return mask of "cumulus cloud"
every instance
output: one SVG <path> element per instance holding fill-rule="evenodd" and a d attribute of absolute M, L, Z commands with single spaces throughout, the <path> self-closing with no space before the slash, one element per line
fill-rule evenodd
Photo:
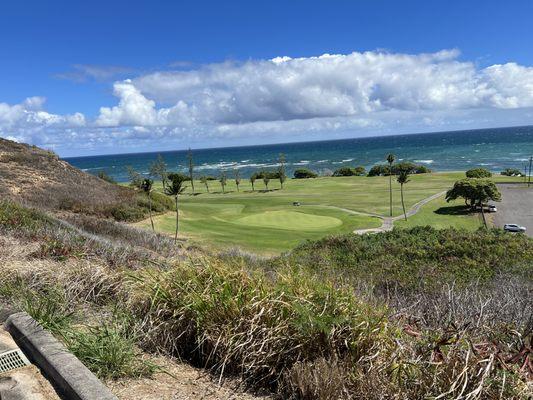
<path fill-rule="evenodd" d="M 44 111 L 44 98 L 34 97 L 16 105 L 0 104 L 0 134 L 9 127 L 11 136 L 37 129 L 46 139 L 62 137 L 64 142 L 75 141 L 92 146 L 138 146 L 142 143 L 164 141 L 179 144 L 178 140 L 208 144 L 228 138 L 278 137 L 280 141 L 314 136 L 325 138 L 338 132 L 349 132 L 351 137 L 364 132 L 387 133 L 403 131 L 468 128 L 495 125 L 532 123 L 533 95 L 533 67 L 510 63 L 480 68 L 471 62 L 461 60 L 458 50 L 445 50 L 429 54 L 396 54 L 377 51 L 346 54 L 326 54 L 315 57 L 293 58 L 285 56 L 266 60 L 253 60 L 245 62 L 223 62 L 182 70 L 153 72 L 135 78 L 118 81 L 113 84 L 113 92 L 118 102 L 114 105 L 101 107 L 97 116 L 87 122 L 83 114 L 57 115 Z M 101 72 L 84 69 L 95 77 Z"/>

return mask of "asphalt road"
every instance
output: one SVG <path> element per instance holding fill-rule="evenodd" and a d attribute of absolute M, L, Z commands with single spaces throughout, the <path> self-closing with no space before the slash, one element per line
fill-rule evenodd
<path fill-rule="evenodd" d="M 502 195 L 502 201 L 499 203 L 495 203 L 498 211 L 492 215 L 494 219 L 494 226 L 502 228 L 505 223 L 514 223 L 523 226 L 527 228 L 526 234 L 533 238 L 533 183 L 529 189 L 524 184 L 499 184 L 498 187 Z"/>

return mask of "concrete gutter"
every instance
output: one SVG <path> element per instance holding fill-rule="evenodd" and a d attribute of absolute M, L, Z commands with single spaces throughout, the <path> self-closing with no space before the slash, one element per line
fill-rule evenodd
<path fill-rule="evenodd" d="M 40 368 L 42 373 L 53 385 L 62 397 L 69 400 L 118 400 L 101 381 L 93 374 L 71 353 L 58 340 L 45 330 L 32 318 L 25 311 L 9 315 L 6 321 L 5 328 L 11 335 L 15 341 L 31 362 Z"/>

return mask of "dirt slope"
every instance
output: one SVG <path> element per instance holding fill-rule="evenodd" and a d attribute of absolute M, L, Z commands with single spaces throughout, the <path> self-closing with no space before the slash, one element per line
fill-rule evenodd
<path fill-rule="evenodd" d="M 90 212 L 94 213 L 117 204 L 128 204 L 132 202 L 134 197 L 134 191 L 112 184 L 82 171 L 61 160 L 53 153 L 34 146 L 18 143 L 0 138 L 0 199 L 5 198 L 18 201 L 22 203 L 36 207 L 55 210 L 60 209 Z"/>

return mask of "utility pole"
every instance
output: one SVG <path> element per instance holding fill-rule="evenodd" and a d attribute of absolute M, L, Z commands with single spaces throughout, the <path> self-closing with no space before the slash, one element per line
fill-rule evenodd
<path fill-rule="evenodd" d="M 533 164 L 533 156 L 532 156 L 530 157 L 529 158 L 529 176 L 527 180 L 527 186 L 528 188 L 530 184 L 531 186 L 531 164 Z"/>

